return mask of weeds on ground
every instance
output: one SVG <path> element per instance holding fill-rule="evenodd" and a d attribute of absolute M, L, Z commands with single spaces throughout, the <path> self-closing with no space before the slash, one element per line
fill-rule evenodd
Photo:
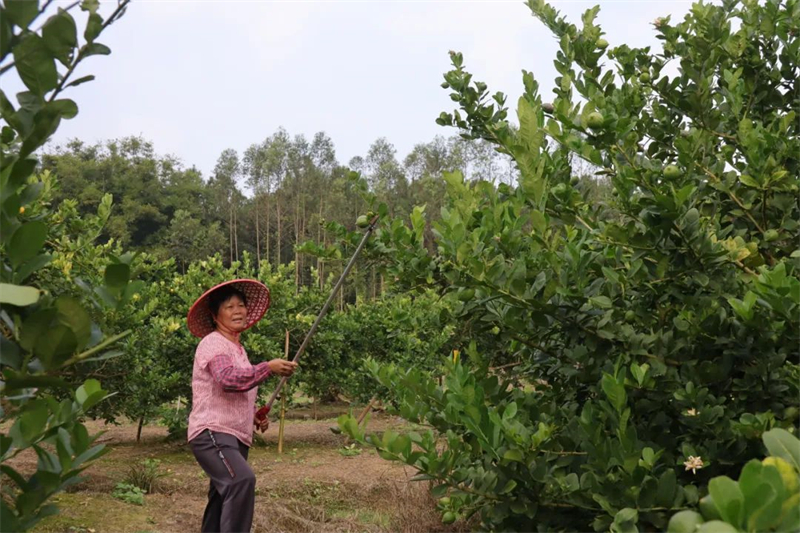
<path fill-rule="evenodd" d="M 161 461 L 158 459 L 146 459 L 131 466 L 123 481 L 124 484 L 131 485 L 140 489 L 146 493 L 152 493 L 158 491 L 160 487 L 159 480 L 167 476 L 166 472 L 161 471 L 160 466 Z"/>
<path fill-rule="evenodd" d="M 144 491 L 139 487 L 126 483 L 118 483 L 113 491 L 112 496 L 127 503 L 138 505 L 144 505 Z"/>
<path fill-rule="evenodd" d="M 340 455 L 347 457 L 360 455 L 362 453 L 362 449 L 356 447 L 356 443 L 350 444 L 352 445 L 342 447 L 337 450 Z"/>

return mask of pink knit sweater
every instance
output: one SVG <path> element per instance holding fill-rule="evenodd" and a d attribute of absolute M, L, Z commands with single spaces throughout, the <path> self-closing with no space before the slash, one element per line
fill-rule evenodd
<path fill-rule="evenodd" d="M 244 391 L 226 390 L 224 383 L 215 379 L 210 362 L 221 355 L 235 366 L 237 370 L 241 369 L 241 374 L 250 374 L 255 384 L 266 378 L 269 373 L 266 363 L 252 366 L 243 347 L 229 340 L 216 331 L 209 334 L 201 340 L 197 347 L 194 362 L 192 379 L 193 401 L 188 427 L 189 442 L 206 429 L 231 434 L 249 447 L 252 443 L 253 424 L 257 386 Z"/>

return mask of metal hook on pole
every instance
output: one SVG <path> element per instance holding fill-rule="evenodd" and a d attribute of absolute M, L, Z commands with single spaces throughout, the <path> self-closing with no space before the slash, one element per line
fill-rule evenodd
<path fill-rule="evenodd" d="M 320 323 L 326 314 L 337 293 L 341 287 L 345 279 L 354 265 L 356 260 L 376 226 L 379 219 L 379 215 L 375 215 L 369 224 L 362 239 L 345 268 L 320 312 L 293 358 L 291 362 L 297 362 L 305 351 Z M 288 379 L 285 375 L 281 380 L 265 406 L 261 408 L 257 411 L 256 416 L 259 420 L 263 420 L 270 411 L 275 400 Z"/>

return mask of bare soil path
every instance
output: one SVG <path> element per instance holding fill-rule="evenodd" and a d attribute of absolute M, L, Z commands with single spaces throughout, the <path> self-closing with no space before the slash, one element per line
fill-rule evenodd
<path fill-rule="evenodd" d="M 283 455 L 277 454 L 277 423 L 272 426 L 264 439 L 253 444 L 249 461 L 257 476 L 256 511 L 252 532 L 422 532 L 467 530 L 465 523 L 443 526 L 427 484 L 409 481 L 415 472 L 410 468 L 383 460 L 373 451 L 365 449 L 355 455 L 347 455 L 348 438 L 330 432 L 336 418 L 318 420 L 287 419 Z M 39 532 L 93 533 L 180 532 L 198 531 L 206 499 L 208 480 L 184 442 L 166 442 L 166 428 L 155 426 L 144 426 L 141 443 L 136 444 L 136 424 L 113 426 L 89 422 L 90 433 L 106 430 L 100 440 L 113 450 L 86 472 L 88 479 L 56 497 L 62 513 L 42 521 L 34 531 Z M 154 493 L 145 495 L 142 507 L 112 497 L 115 486 L 125 480 L 132 467 L 140 466 L 145 459 L 159 459 L 159 470 L 165 474 Z M 376 414 L 369 423 L 370 432 L 403 427 L 403 420 Z M 15 459 L 14 466 L 24 471 L 34 468 L 36 456 L 20 456 Z"/>

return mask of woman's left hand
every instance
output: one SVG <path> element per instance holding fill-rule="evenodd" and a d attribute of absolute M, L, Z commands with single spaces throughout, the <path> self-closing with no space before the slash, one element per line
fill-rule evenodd
<path fill-rule="evenodd" d="M 269 422 L 270 422 L 268 417 L 264 417 L 266 418 L 260 420 L 254 416 L 254 424 L 258 430 L 262 433 L 263 433 L 267 430 L 269 426 Z"/>

